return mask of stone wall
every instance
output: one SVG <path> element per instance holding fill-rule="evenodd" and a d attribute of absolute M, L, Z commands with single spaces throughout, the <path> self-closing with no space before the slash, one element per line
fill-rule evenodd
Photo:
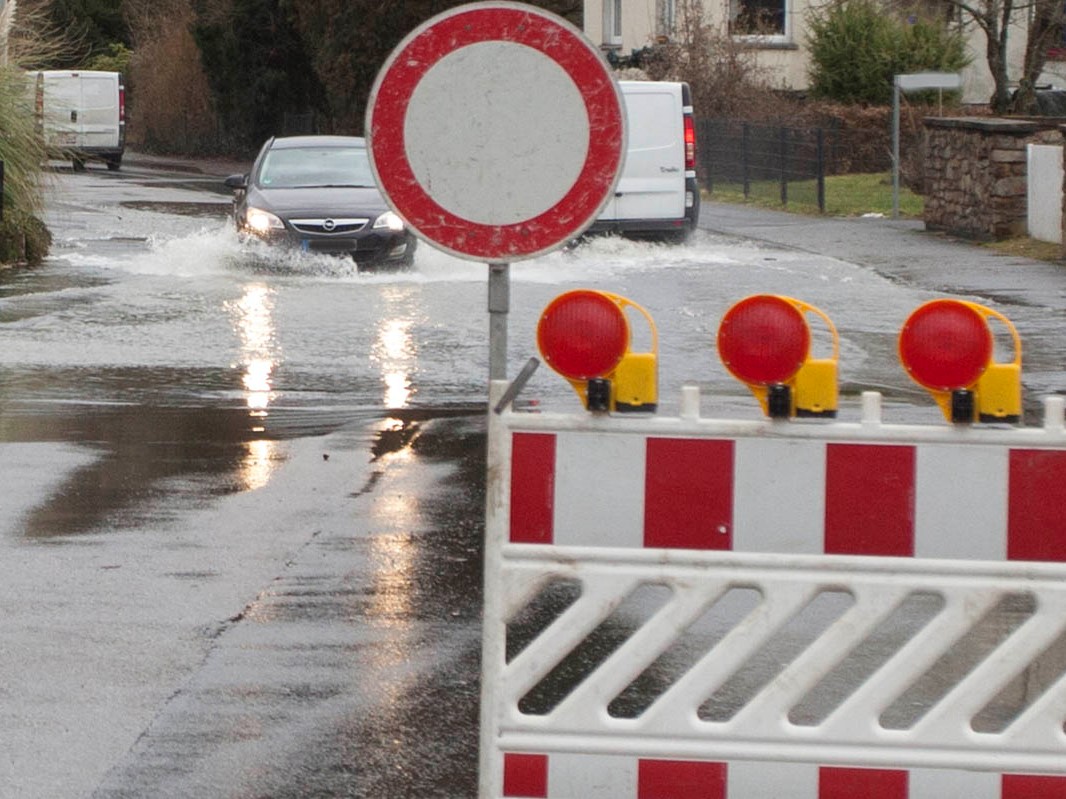
<path fill-rule="evenodd" d="M 1061 120 L 1019 120 L 996 118 L 928 118 L 923 121 L 926 133 L 924 168 L 925 209 L 923 217 L 926 228 L 982 241 L 1000 240 L 1027 233 L 1027 148 L 1028 143 L 1063 144 L 1063 136 L 1059 129 Z"/>

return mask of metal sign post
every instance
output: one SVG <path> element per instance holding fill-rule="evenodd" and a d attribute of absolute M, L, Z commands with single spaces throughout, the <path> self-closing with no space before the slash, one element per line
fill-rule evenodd
<path fill-rule="evenodd" d="M 506 377 L 506 318 L 509 302 L 509 263 L 550 252 L 580 234 L 597 216 L 612 194 L 626 148 L 622 97 L 599 51 L 573 26 L 549 12 L 516 3 L 477 3 L 448 10 L 418 27 L 397 46 L 380 71 L 371 92 L 366 121 L 373 173 L 389 204 L 421 238 L 447 253 L 489 263 L 490 375 L 495 380 Z"/>
<path fill-rule="evenodd" d="M 510 304 L 510 265 L 506 263 L 494 263 L 489 266 L 488 288 L 489 338 L 490 345 L 489 374 L 490 380 L 507 380 L 507 356 L 508 334 L 507 322 Z"/>
<path fill-rule="evenodd" d="M 962 82 L 961 75 L 956 73 L 926 72 L 896 75 L 894 79 L 893 97 L 892 150 L 893 172 L 893 218 L 899 218 L 900 153 L 900 92 L 928 90 L 957 90 L 961 88 Z"/>
<path fill-rule="evenodd" d="M 625 153 L 626 137 L 623 97 L 601 53 L 579 30 L 557 16 L 529 5 L 490 2 L 460 6 L 432 18 L 407 36 L 386 60 L 371 89 L 365 126 L 374 175 L 388 203 L 421 238 L 440 250 L 489 264 L 490 368 L 487 470 L 490 475 L 502 468 L 510 451 L 500 432 L 500 414 L 532 370 L 528 363 L 509 392 L 506 385 L 510 262 L 554 251 L 582 233 L 593 222 L 613 194 Z M 482 699 L 481 796 L 499 794 L 502 764 L 487 741 L 495 722 L 494 696 L 485 692 Z M 488 567 L 483 580 L 487 605 L 496 604 L 504 589 L 499 572 Z M 499 497 L 487 498 L 486 530 L 498 527 Z M 495 639 L 483 638 L 483 662 L 496 663 Z M 485 553 L 495 553 L 503 541 L 487 535 Z"/>

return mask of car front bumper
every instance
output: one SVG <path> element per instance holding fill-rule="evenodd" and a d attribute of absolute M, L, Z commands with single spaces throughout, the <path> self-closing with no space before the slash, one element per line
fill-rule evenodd
<path fill-rule="evenodd" d="M 324 235 L 314 235 L 290 230 L 269 232 L 265 234 L 245 228 L 244 232 L 250 237 L 269 244 L 306 252 L 351 257 L 358 263 L 374 264 L 379 263 L 410 263 L 417 241 L 410 233 L 403 231 L 373 230 L 354 236 L 350 234 Z"/>

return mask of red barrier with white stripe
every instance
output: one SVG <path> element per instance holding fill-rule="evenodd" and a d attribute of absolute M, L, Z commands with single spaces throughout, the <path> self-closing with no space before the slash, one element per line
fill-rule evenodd
<path fill-rule="evenodd" d="M 753 438 L 680 438 L 650 435 L 624 436 L 583 431 L 559 433 L 514 433 L 509 540 L 513 542 L 774 552 L 1066 561 L 1066 514 L 1050 498 L 1066 492 L 1066 450 L 942 442 L 907 444 Z M 590 523 L 598 528 L 594 541 L 585 540 Z"/>
<path fill-rule="evenodd" d="M 997 729 L 975 735 L 969 719 L 1007 693 L 1001 685 L 1026 670 L 1047 667 L 1047 655 L 1066 639 L 1066 436 L 1061 399 L 1050 400 L 1044 428 L 885 425 L 873 394 L 866 397 L 861 423 L 727 422 L 698 417 L 698 394 L 687 387 L 680 419 L 502 413 L 491 421 L 482 732 L 482 797 L 673 799 L 792 797 L 900 799 L 964 796 L 968 799 L 1066 796 L 1066 678 L 1059 672 Z M 788 711 L 876 630 L 892 608 L 915 596 L 937 595 L 944 607 L 824 717 L 812 723 L 793 721 Z M 762 603 L 701 655 L 638 717 L 613 718 L 607 710 L 611 698 L 656 668 L 656 656 L 684 642 L 690 625 L 738 584 L 756 589 Z M 766 644 L 789 632 L 785 627 L 814 597 L 836 592 L 853 604 L 727 718 L 704 717 L 702 703 Z M 898 729 L 878 723 L 885 708 L 912 682 L 948 655 L 1003 598 L 1030 602 L 1010 629 L 1010 646 L 992 646 L 914 721 Z M 631 636 L 546 712 L 523 712 L 521 699 L 554 679 L 552 669 L 582 645 L 638 586 L 667 586 L 665 605 L 634 624 Z M 544 585 L 559 578 L 581 582 L 581 598 L 517 653 L 507 653 L 508 624 Z"/>
<path fill-rule="evenodd" d="M 504 756 L 504 797 L 543 799 L 551 797 L 610 796 L 643 799 L 727 799 L 739 796 L 749 799 L 957 799 L 1062 799 L 1066 794 L 1066 778 L 1056 776 L 999 774 L 968 771 L 932 769 L 901 770 L 839 768 L 796 763 L 681 761 L 641 759 L 618 756 L 508 754 Z M 552 791 L 554 785 L 566 786 L 563 791 Z"/>

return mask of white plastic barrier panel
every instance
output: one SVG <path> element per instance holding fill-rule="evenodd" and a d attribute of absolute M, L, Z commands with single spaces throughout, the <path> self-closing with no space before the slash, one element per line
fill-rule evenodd
<path fill-rule="evenodd" d="M 697 389 L 686 386 L 679 418 L 513 413 L 490 414 L 480 787 L 481 798 L 614 799 L 925 798 L 1012 799 L 1066 796 L 1066 443 L 1062 398 L 1049 399 L 1043 428 L 883 424 L 878 394 L 864 394 L 863 418 L 855 423 L 701 419 Z"/>

